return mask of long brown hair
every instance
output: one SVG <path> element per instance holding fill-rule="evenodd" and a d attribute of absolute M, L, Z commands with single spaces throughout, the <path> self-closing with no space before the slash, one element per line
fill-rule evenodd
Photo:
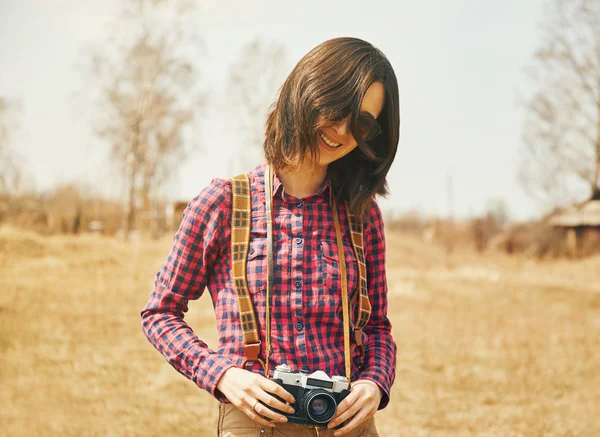
<path fill-rule="evenodd" d="M 328 165 L 328 174 L 338 201 L 348 201 L 352 213 L 364 216 L 372 198 L 376 195 L 385 196 L 388 192 L 386 177 L 396 154 L 399 137 L 399 100 L 397 79 L 390 63 L 383 53 L 369 43 L 360 39 L 344 37 L 326 41 L 313 49 L 300 60 L 281 87 L 277 101 L 272 105 L 266 123 L 266 135 L 264 145 L 265 156 L 272 166 L 279 169 L 294 167 L 310 153 L 317 163 L 319 151 L 317 140 L 318 131 L 328 123 L 344 120 L 350 116 L 350 129 L 359 146 L 351 152 Z M 385 100 L 383 108 L 377 120 L 382 129 L 382 134 L 370 141 L 364 141 L 358 133 L 358 120 L 362 99 L 373 82 L 381 82 L 385 89 Z M 325 120 L 321 123 L 316 123 L 319 115 Z"/>

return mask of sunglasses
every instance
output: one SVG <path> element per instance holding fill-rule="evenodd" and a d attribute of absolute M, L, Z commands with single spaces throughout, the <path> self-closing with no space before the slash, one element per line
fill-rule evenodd
<path fill-rule="evenodd" d="M 382 133 L 382 129 L 377 121 L 369 112 L 364 112 L 359 115 L 358 120 L 358 132 L 362 140 L 368 141 L 373 139 Z M 335 123 L 340 123 L 345 120 L 350 116 L 337 118 L 331 121 Z"/>

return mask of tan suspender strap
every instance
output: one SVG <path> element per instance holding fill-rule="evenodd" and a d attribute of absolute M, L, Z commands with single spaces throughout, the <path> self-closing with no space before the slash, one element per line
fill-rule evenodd
<path fill-rule="evenodd" d="M 337 205 L 334 198 L 332 206 L 335 226 L 339 262 L 342 287 L 342 299 L 344 342 L 345 372 L 349 382 L 351 381 L 351 375 L 350 338 L 349 336 L 350 332 L 349 305 L 348 298 L 347 275 L 343 243 L 339 222 L 337 209 Z"/>
<path fill-rule="evenodd" d="M 259 357 L 261 344 L 256 315 L 248 288 L 246 274 L 247 260 L 251 223 L 251 200 L 249 179 L 245 173 L 231 179 L 232 191 L 231 243 L 232 273 L 238 299 L 240 322 L 243 334 L 244 346 L 246 356 L 242 364 L 243 369 L 248 362 L 259 361 L 264 368 L 264 363 Z"/>
<path fill-rule="evenodd" d="M 348 205 L 346 204 L 348 223 L 351 238 L 358 264 L 359 275 L 358 294 L 358 315 L 354 325 L 354 332 L 356 344 L 359 349 L 362 363 L 364 356 L 364 347 L 362 343 L 362 332 L 369 320 L 371 313 L 371 307 L 368 296 L 367 276 L 365 256 L 363 230 L 363 222 L 355 216 L 349 213 Z"/>

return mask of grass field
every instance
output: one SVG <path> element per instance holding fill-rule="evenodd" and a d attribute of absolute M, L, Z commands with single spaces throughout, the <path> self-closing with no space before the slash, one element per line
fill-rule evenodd
<path fill-rule="evenodd" d="M 448 255 L 441 249 L 403 235 L 388 235 L 388 272 L 390 315 L 399 352 L 397 375 L 390 406 L 376 415 L 381 436 L 600 436 L 600 257 L 577 262 L 557 261 L 539 263 L 531 260 L 493 255 L 482 257 L 465 250 Z M 44 237 L 6 227 L 0 229 L 0 376 L 0 436 L 216 436 L 216 401 L 170 367 L 142 334 L 139 315 L 171 243 L 170 237 L 159 241 L 126 242 L 94 236 L 70 237 Z M 217 333 L 210 298 L 206 295 L 191 304 L 186 320 L 201 338 L 215 346 Z"/>

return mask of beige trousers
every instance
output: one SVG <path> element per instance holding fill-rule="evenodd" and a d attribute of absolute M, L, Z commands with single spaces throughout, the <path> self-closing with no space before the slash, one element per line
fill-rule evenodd
<path fill-rule="evenodd" d="M 218 437 L 333 437 L 333 431 L 324 427 L 308 427 L 310 426 L 291 423 L 277 424 L 276 428 L 265 427 L 253 421 L 244 413 L 231 404 L 219 404 Z M 343 437 L 379 437 L 373 417 L 372 417 Z"/>

